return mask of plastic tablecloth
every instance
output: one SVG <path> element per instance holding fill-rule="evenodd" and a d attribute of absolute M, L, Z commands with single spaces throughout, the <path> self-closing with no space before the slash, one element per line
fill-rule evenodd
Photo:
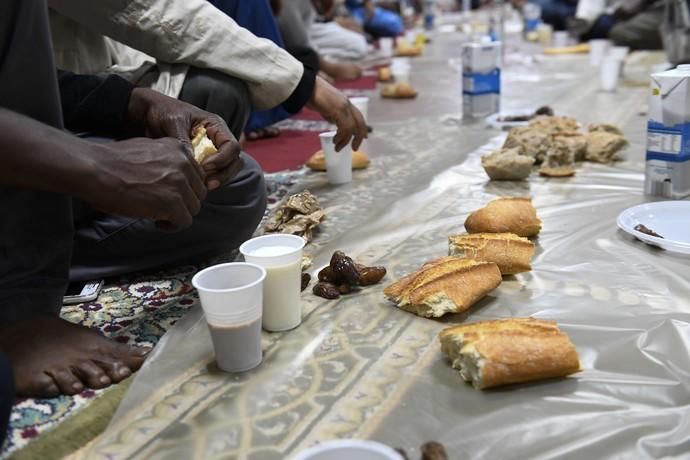
<path fill-rule="evenodd" d="M 413 62 L 412 82 L 421 92 L 414 102 L 372 100 L 370 114 L 375 131 L 369 143 L 374 165 L 368 170 L 356 173 L 352 185 L 329 187 L 323 174 L 309 175 L 303 185 L 318 196 L 329 213 L 315 242 L 306 249 L 314 256 L 314 272 L 327 263 L 333 251 L 340 248 L 361 262 L 387 266 L 389 272 L 383 284 L 328 302 L 304 291 L 302 326 L 290 332 L 264 335 L 265 360 L 259 368 L 237 376 L 215 370 L 210 338 L 198 307 L 166 334 L 134 382 L 107 431 L 79 455 L 99 459 L 235 458 L 256 460 L 283 459 L 319 441 L 337 438 L 367 438 L 405 448 L 414 459 L 421 443 L 434 439 L 445 444 L 453 459 L 600 458 L 640 458 L 689 457 L 690 447 L 690 258 L 650 248 L 617 229 L 615 220 L 620 210 L 652 199 L 642 194 L 646 87 L 625 79 L 617 93 L 601 93 L 586 57 L 539 58 L 515 54 L 506 59 L 503 105 L 509 109 L 551 104 L 558 113 L 575 116 L 583 122 L 611 122 L 622 126 L 631 143 L 622 161 L 611 165 L 583 164 L 573 179 L 544 179 L 535 175 L 526 182 L 489 182 L 480 165 L 480 156 L 499 146 L 505 135 L 456 116 L 461 110 L 460 78 L 454 68 L 460 37 L 450 33 L 437 38 L 425 57 Z M 505 279 L 501 286 L 467 312 L 437 320 L 423 319 L 397 309 L 383 298 L 383 286 L 447 251 L 447 236 L 462 232 L 465 216 L 497 196 L 532 196 L 543 224 L 532 271 Z M 436 333 L 450 323 L 525 315 L 556 320 L 577 346 L 583 371 L 568 378 L 481 392 L 464 383 L 441 354 Z M 635 67 L 633 59 L 625 74 L 647 76 L 647 67 Z"/>

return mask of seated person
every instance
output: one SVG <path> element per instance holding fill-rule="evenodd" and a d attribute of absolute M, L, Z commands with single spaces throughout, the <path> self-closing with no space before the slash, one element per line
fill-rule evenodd
<path fill-rule="evenodd" d="M 609 36 L 616 46 L 625 46 L 635 49 L 655 50 L 663 48 L 660 29 L 663 18 L 665 5 L 663 0 L 637 0 L 633 2 L 627 2 L 614 12 L 614 18 L 619 21 L 610 29 Z"/>
<path fill-rule="evenodd" d="M 310 31 L 311 41 L 320 55 L 340 61 L 352 61 L 364 59 L 367 53 L 367 42 L 363 30 L 359 30 L 343 26 L 341 21 L 337 20 L 335 13 L 336 9 L 332 7 L 329 9 L 325 9 L 316 19 L 312 24 Z"/>
<path fill-rule="evenodd" d="M 149 350 L 118 343 L 90 329 L 61 319 L 62 297 L 69 280 L 88 280 L 199 260 L 235 248 L 253 234 L 265 211 L 266 192 L 261 169 L 253 159 L 241 153 L 236 138 L 248 113 L 249 98 L 246 86 L 238 81 L 232 87 L 238 102 L 231 119 L 235 132 L 218 116 L 146 88 L 137 88 L 118 76 L 98 77 L 55 72 L 45 0 L 5 0 L 0 5 L 0 107 L 0 289 L 0 350 L 11 366 L 17 396 L 53 397 L 60 394 L 73 395 L 87 388 L 103 388 L 125 379 L 141 366 Z M 219 151 L 200 165 L 193 159 L 190 136 L 193 127 L 203 125 Z M 62 128 L 120 140 L 109 142 L 95 142 L 71 135 Z M 0 356 L 0 380 L 12 375 Z M 11 391 L 11 382 L 1 381 L 0 390 Z M 2 404 L 15 395 L 2 394 Z"/>
<path fill-rule="evenodd" d="M 134 2 L 107 0 L 86 3 L 79 0 L 49 0 L 53 40 L 58 67 L 80 73 L 116 73 L 136 84 L 150 87 L 169 96 L 176 97 L 220 116 L 228 122 L 235 119 L 240 126 L 231 126 L 234 132 L 243 129 L 246 120 L 238 120 L 234 113 L 237 107 L 247 101 L 237 100 L 236 86 L 247 86 L 251 106 L 258 111 L 278 106 L 290 113 L 297 113 L 305 104 L 317 111 L 327 120 L 337 125 L 337 144 L 340 149 L 352 139 L 357 146 L 366 135 L 366 126 L 359 111 L 350 104 L 348 98 L 317 75 L 318 61 L 309 50 L 302 48 L 304 64 L 271 41 L 257 37 L 239 26 L 232 19 L 205 0 L 141 0 Z M 169 30 L 187 31 L 181 35 L 165 32 Z M 155 21 L 140 21 L 139 17 L 157 18 Z M 166 24 L 170 27 L 164 30 L 158 24 Z"/>
<path fill-rule="evenodd" d="M 398 14 L 376 6 L 374 0 L 346 0 L 345 3 L 352 16 L 361 24 L 365 31 L 375 37 L 395 37 L 404 33 L 404 26 L 402 18 Z"/>
<path fill-rule="evenodd" d="M 293 0 L 284 2 L 278 20 L 281 34 L 287 49 L 304 47 L 317 48 L 312 39 L 311 32 L 317 14 L 329 14 L 333 7 L 333 0 Z M 361 67 L 351 62 L 337 62 L 319 53 L 319 69 L 331 78 L 348 80 L 360 78 L 362 71 Z M 348 30 L 341 28 L 342 32 L 346 33 L 348 37 L 355 36 L 357 41 L 363 38 Z M 343 48 L 354 48 L 358 45 L 351 46 L 344 43 Z M 346 34 L 339 34 L 341 38 Z"/>

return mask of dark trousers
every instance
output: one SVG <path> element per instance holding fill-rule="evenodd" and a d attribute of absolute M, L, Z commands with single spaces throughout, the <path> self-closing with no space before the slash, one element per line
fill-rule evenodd
<path fill-rule="evenodd" d="M 0 353 L 0 446 L 2 446 L 6 436 L 11 411 L 14 401 L 14 383 L 12 370 L 4 354 Z"/>

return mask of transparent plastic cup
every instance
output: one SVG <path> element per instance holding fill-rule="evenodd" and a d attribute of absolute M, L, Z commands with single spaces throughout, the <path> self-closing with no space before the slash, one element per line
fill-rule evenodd
<path fill-rule="evenodd" d="M 606 39 L 597 39 L 589 41 L 590 49 L 590 64 L 593 66 L 599 66 L 611 46 L 611 41 Z"/>
<path fill-rule="evenodd" d="M 621 71 L 623 62 L 622 60 L 609 57 L 607 57 L 602 60 L 600 68 L 600 85 L 602 90 L 605 91 L 611 92 L 615 91 Z"/>
<path fill-rule="evenodd" d="M 262 324 L 264 329 L 271 332 L 276 332 L 289 330 L 301 325 L 301 263 L 303 248 L 306 242 L 302 237 L 288 234 L 273 234 L 257 237 L 249 240 L 240 246 L 240 251 L 247 262 L 260 266 L 266 271 L 266 276 L 263 286 L 263 311 Z"/>
<path fill-rule="evenodd" d="M 379 39 L 379 47 L 381 54 L 385 57 L 389 57 L 393 56 L 394 50 L 394 39 L 389 37 L 384 37 Z"/>
<path fill-rule="evenodd" d="M 202 308 L 209 327 L 218 366 L 222 370 L 229 372 L 244 372 L 257 366 L 262 362 L 261 334 L 263 283 L 266 277 L 266 271 L 260 266 L 248 263 L 226 263 L 209 267 L 197 273 L 192 280 L 192 284 L 198 291 Z"/>
<path fill-rule="evenodd" d="M 293 457 L 292 460 L 403 460 L 403 457 L 392 448 L 383 444 L 371 441 L 357 440 L 336 440 L 322 443 L 306 450 Z"/>
<path fill-rule="evenodd" d="M 607 57 L 621 60 L 625 60 L 629 54 L 630 48 L 623 46 L 612 46 L 608 51 Z"/>
<path fill-rule="evenodd" d="M 335 145 L 333 141 L 336 131 L 322 133 L 319 135 L 322 148 L 325 157 L 327 177 L 330 183 L 334 185 L 346 184 L 352 181 L 352 149 L 349 144 L 343 148 L 340 152 L 336 152 Z"/>

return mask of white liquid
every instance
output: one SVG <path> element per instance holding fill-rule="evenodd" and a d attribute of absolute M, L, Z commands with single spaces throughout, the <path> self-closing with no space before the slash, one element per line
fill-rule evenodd
<path fill-rule="evenodd" d="M 298 326 L 301 321 L 300 299 L 301 295 L 301 261 L 299 260 L 291 264 L 277 267 L 266 268 L 267 273 L 263 288 L 263 328 L 268 331 L 282 331 L 291 329 Z M 271 247 L 264 249 L 278 250 L 282 248 Z M 293 248 L 288 248 L 293 252 Z"/>
<path fill-rule="evenodd" d="M 296 249 L 292 247 L 286 246 L 267 246 L 265 247 L 261 247 L 251 252 L 251 256 L 262 257 L 272 257 L 285 255 L 296 251 Z"/>

